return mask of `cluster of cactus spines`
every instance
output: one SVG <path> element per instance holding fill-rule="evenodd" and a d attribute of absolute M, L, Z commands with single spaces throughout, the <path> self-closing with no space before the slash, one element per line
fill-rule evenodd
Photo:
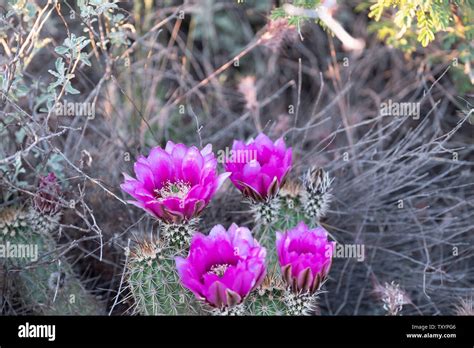
<path fill-rule="evenodd" d="M 61 212 L 56 213 L 52 215 L 45 215 L 33 208 L 30 208 L 27 213 L 28 219 L 28 224 L 31 229 L 36 232 L 45 234 L 49 234 L 55 232 L 59 227 L 61 216 Z"/>
<path fill-rule="evenodd" d="M 9 237 L 15 237 L 15 235 L 28 227 L 28 215 L 23 209 L 15 207 L 7 207 L 0 211 L 0 236 Z"/>
<path fill-rule="evenodd" d="M 262 224 L 270 224 L 276 221 L 279 217 L 281 202 L 278 196 L 279 188 L 278 182 L 275 178 L 269 186 L 265 196 L 258 192 L 250 186 L 244 183 L 240 183 L 242 186 L 242 192 L 250 206 L 251 211 L 255 221 Z"/>
<path fill-rule="evenodd" d="M 284 301 L 286 309 L 286 314 L 293 316 L 314 315 L 319 313 L 319 308 L 317 304 L 318 297 L 321 292 L 318 291 L 314 293 L 306 292 L 302 292 L 296 293 L 287 288 L 284 297 Z"/>
<path fill-rule="evenodd" d="M 135 312 L 145 315 L 183 315 L 198 314 L 199 310 L 196 301 L 191 294 L 185 291 L 181 285 L 176 270 L 174 258 L 179 249 L 169 246 L 167 242 L 160 240 L 147 241 L 145 240 L 138 243 L 131 253 L 127 266 L 127 273 L 128 285 L 135 302 Z"/>
<path fill-rule="evenodd" d="M 303 316 L 319 314 L 318 299 L 320 294 L 325 291 L 319 290 L 313 292 L 305 291 L 295 291 L 282 282 L 279 274 L 274 272 L 266 276 L 265 280 L 257 290 L 252 293 L 248 300 L 247 314 L 262 316 Z M 320 290 L 323 284 L 320 284 L 319 288 Z"/>
<path fill-rule="evenodd" d="M 384 285 L 378 284 L 375 288 L 375 292 L 381 300 L 383 304 L 383 308 L 387 316 L 396 316 L 400 315 L 404 305 L 410 303 L 410 301 L 407 294 L 401 289 L 399 284 L 394 281 L 389 283 L 385 281 Z"/>
<path fill-rule="evenodd" d="M 327 213 L 332 198 L 331 189 L 331 185 L 333 181 L 329 176 L 329 174 L 320 168 L 313 167 L 308 170 L 303 179 L 304 189 L 302 192 L 302 200 L 305 213 L 308 217 L 316 219 L 317 221 Z"/>
<path fill-rule="evenodd" d="M 273 223 L 278 220 L 281 206 L 281 203 L 278 197 L 274 197 L 266 200 L 262 202 L 251 202 L 251 210 L 253 214 L 255 220 L 259 223 L 267 225 Z"/>
<path fill-rule="evenodd" d="M 3 209 L 0 213 L 0 241 L 6 244 L 18 246 L 29 246 L 36 254 L 33 261 L 31 255 L 19 255 L 2 260 L 7 271 L 11 273 L 15 280 L 11 284 L 14 288 L 12 292 L 17 294 L 25 309 L 37 314 L 56 315 L 85 315 L 100 314 L 99 305 L 95 297 L 86 290 L 79 279 L 75 276 L 74 271 L 66 258 L 57 255 L 57 246 L 53 232 L 59 229 L 59 222 L 61 215 L 59 203 L 60 195 L 60 188 L 53 173 L 40 179 L 40 185 L 31 205 L 27 207 L 17 207 L 13 206 Z"/>
<path fill-rule="evenodd" d="M 163 234 L 164 240 L 171 246 L 179 248 L 184 248 L 189 245 L 193 234 L 195 233 L 198 225 L 199 220 L 197 217 L 192 219 L 183 221 L 179 223 L 174 223 L 162 222 L 160 225 L 160 230 Z"/>
<path fill-rule="evenodd" d="M 213 316 L 239 316 L 246 315 L 248 310 L 247 311 L 247 307 L 245 303 L 237 304 L 227 307 L 218 308 L 214 308 L 209 306 L 205 303 L 200 304 L 203 306 L 204 310 L 205 311 L 209 313 Z"/>

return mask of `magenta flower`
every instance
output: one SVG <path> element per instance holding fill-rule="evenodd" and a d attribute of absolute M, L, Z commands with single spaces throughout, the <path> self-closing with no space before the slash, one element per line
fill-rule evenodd
<path fill-rule="evenodd" d="M 246 144 L 242 141 L 238 140 L 234 141 L 230 158 L 226 159 L 225 167 L 227 171 L 232 173 L 230 178 L 233 183 L 245 196 L 257 201 L 263 201 L 275 196 L 278 192 L 279 188 L 283 185 L 285 178 L 291 167 L 292 157 L 292 148 L 287 148 L 282 138 L 278 139 L 273 143 L 265 134 L 261 133 L 256 139 Z"/>
<path fill-rule="evenodd" d="M 213 307 L 218 308 L 231 307 L 241 303 L 247 295 L 263 281 L 266 273 L 265 261 L 266 249 L 260 246 L 258 242 L 253 238 L 249 229 L 232 224 L 227 231 L 220 225 L 215 226 L 208 236 L 199 233 L 195 234 L 191 243 L 188 258 L 176 257 L 176 265 L 182 284 L 196 295 L 200 299 L 204 300 Z"/>
<path fill-rule="evenodd" d="M 129 202 L 143 209 L 157 218 L 169 223 L 180 223 L 191 219 L 199 215 L 208 204 L 215 193 L 230 173 L 217 174 L 217 163 L 210 143 L 200 151 L 194 146 L 188 147 L 168 141 L 165 149 L 158 147 L 152 149 L 148 157 L 140 156 L 135 164 L 134 169 L 137 180 L 124 173 L 125 181 L 120 187 L 137 200 Z"/>
<path fill-rule="evenodd" d="M 301 221 L 297 226 L 284 233 L 277 232 L 276 237 L 276 244 L 279 261 L 284 281 L 291 287 L 292 291 L 305 293 L 308 292 L 313 293 L 319 289 L 322 283 L 326 278 L 330 268 L 335 242 L 328 241 L 327 236 L 327 231 L 321 227 L 310 229 Z"/>

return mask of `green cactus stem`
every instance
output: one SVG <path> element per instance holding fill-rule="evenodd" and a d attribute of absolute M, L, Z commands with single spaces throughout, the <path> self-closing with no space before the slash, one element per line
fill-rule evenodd
<path fill-rule="evenodd" d="M 287 310 L 284 300 L 285 288 L 280 279 L 280 276 L 276 271 L 268 273 L 264 281 L 256 290 L 251 293 L 246 301 L 247 307 L 247 314 L 255 316 L 281 316 L 286 314 Z"/>
<path fill-rule="evenodd" d="M 135 311 L 143 315 L 193 315 L 201 313 L 201 309 L 193 295 L 182 287 L 176 270 L 174 258 L 177 254 L 177 250 L 166 245 L 166 243 L 161 241 L 143 241 L 138 244 L 131 253 L 129 261 L 127 265 L 128 279 L 128 285 L 135 302 Z"/>

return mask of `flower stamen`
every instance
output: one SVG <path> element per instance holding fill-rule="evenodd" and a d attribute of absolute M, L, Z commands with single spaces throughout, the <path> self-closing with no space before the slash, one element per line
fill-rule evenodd
<path fill-rule="evenodd" d="M 214 274 L 220 277 L 222 277 L 225 273 L 227 269 L 230 265 L 228 264 L 219 264 L 217 265 L 213 265 L 208 273 L 209 274 Z"/>
<path fill-rule="evenodd" d="M 174 181 L 176 182 L 167 181 L 165 185 L 160 189 L 155 189 L 154 191 L 156 195 L 157 200 L 162 200 L 169 197 L 175 197 L 180 199 L 184 199 L 187 195 L 191 188 L 191 184 L 187 182 L 180 180 Z"/>

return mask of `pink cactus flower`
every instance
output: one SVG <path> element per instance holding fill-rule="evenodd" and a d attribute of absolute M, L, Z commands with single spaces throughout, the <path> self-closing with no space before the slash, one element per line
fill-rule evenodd
<path fill-rule="evenodd" d="M 165 149 L 158 147 L 152 149 L 148 157 L 140 156 L 135 164 L 134 169 L 137 180 L 124 173 L 125 181 L 121 186 L 122 190 L 131 195 L 137 201 L 128 201 L 143 209 L 157 218 L 169 223 L 180 223 L 196 217 L 202 212 L 223 182 L 231 173 L 225 173 L 218 175 L 217 168 L 217 162 L 210 144 L 200 150 L 194 146 L 188 147 L 182 144 L 175 144 L 169 140 Z"/>
<path fill-rule="evenodd" d="M 265 260 L 266 254 L 266 249 L 260 246 L 258 242 L 253 238 L 249 229 L 232 224 L 227 231 L 223 226 L 218 225 L 213 228 L 208 236 L 199 233 L 195 234 L 191 243 L 188 258 L 176 257 L 176 265 L 182 284 L 195 294 L 197 298 L 204 300 L 213 307 L 222 309 L 240 304 L 251 291 L 261 284 L 266 274 Z"/>
<path fill-rule="evenodd" d="M 335 246 L 335 242 L 328 241 L 327 232 L 324 228 L 320 227 L 313 229 L 309 229 L 304 222 L 300 222 L 297 226 L 284 233 L 277 232 L 276 237 L 276 247 L 283 278 L 289 287 L 296 293 L 313 293 L 318 290 L 326 278 L 329 271 Z"/>
<path fill-rule="evenodd" d="M 226 159 L 225 167 L 227 171 L 232 173 L 230 178 L 233 183 L 245 196 L 257 201 L 264 201 L 275 196 L 284 182 L 287 174 L 291 168 L 292 158 L 292 149 L 286 147 L 284 140 L 280 138 L 273 143 L 265 134 L 261 133 L 253 140 L 246 144 L 242 141 L 238 140 L 234 140 L 231 157 Z"/>

